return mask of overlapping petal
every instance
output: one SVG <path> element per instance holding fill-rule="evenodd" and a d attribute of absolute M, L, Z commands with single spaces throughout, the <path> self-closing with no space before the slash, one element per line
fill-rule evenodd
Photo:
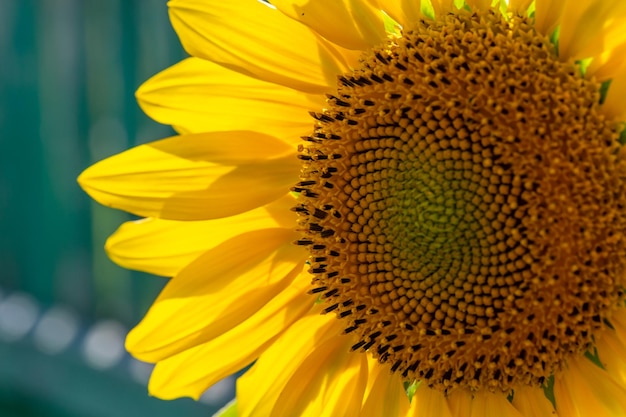
<path fill-rule="evenodd" d="M 536 1 L 535 14 L 535 22 L 534 27 L 541 33 L 543 33 L 549 36 L 559 23 L 561 19 L 567 0 L 542 0 L 537 2 Z"/>
<path fill-rule="evenodd" d="M 518 13 L 522 15 L 525 15 L 527 11 L 531 4 L 534 0 L 509 0 L 508 3 L 508 9 L 514 12 Z"/>
<path fill-rule="evenodd" d="M 436 17 L 440 17 L 454 10 L 454 0 L 430 0 Z"/>
<path fill-rule="evenodd" d="M 168 277 L 173 276 L 203 253 L 240 234 L 259 229 L 279 227 L 291 228 L 296 221 L 295 215 L 290 209 L 295 203 L 290 194 L 265 206 L 237 215 L 224 218 L 205 221 L 177 221 L 149 218 L 124 223 L 106 242 L 106 252 L 112 260 L 123 267 Z M 173 244 L 173 242 L 185 242 L 178 244 Z"/>
<path fill-rule="evenodd" d="M 626 11 L 626 2 L 619 0 L 579 0 L 574 2 L 569 2 L 563 10 L 559 35 L 559 57 L 564 60 L 570 58 L 581 59 L 590 56 L 595 56 L 606 50 L 605 29 L 613 23 L 623 22 Z"/>
<path fill-rule="evenodd" d="M 617 381 L 623 384 L 626 384 L 626 346 L 612 333 L 602 335 L 597 341 L 597 347 L 600 359 L 607 373 L 608 373 Z"/>
<path fill-rule="evenodd" d="M 188 58 L 156 75 L 142 85 L 136 93 L 139 104 L 148 115 L 160 123 L 173 125 L 177 130 L 187 133 L 196 133 L 206 131 L 253 130 L 261 130 L 265 133 L 293 143 L 311 130 L 312 120 L 308 113 L 311 109 L 324 107 L 325 99 L 320 95 L 306 94 L 299 91 L 257 79 L 225 68 L 212 62 L 197 58 Z"/>
<path fill-rule="evenodd" d="M 149 389 L 152 395 L 165 399 L 170 399 L 187 396 L 197 399 L 209 387 L 223 378 L 241 369 L 255 360 L 280 334 L 313 307 L 313 298 L 307 294 L 310 278 L 304 274 L 294 280 L 292 284 L 278 294 L 242 323 L 210 341 L 184 351 L 157 363 L 150 380 Z"/>
<path fill-rule="evenodd" d="M 365 394 L 363 404 L 359 417 L 406 416 L 410 404 L 403 385 L 404 382 L 398 373 L 391 372 L 389 365 L 381 365 L 377 360 L 368 355 L 368 369 L 369 367 L 368 384 Z"/>
<path fill-rule="evenodd" d="M 626 62 L 623 58 L 626 54 L 626 31 L 620 31 L 620 35 L 609 38 L 613 41 L 611 47 L 606 48 L 602 48 L 603 52 L 596 56 L 595 55 L 586 72 L 586 77 L 590 78 L 593 77 L 601 81 L 610 80 L 619 77 L 623 77 L 626 72 Z M 623 24 L 626 25 L 626 20 Z"/>
<path fill-rule="evenodd" d="M 169 281 L 144 318 L 129 334 L 126 343 L 127 349 L 141 360 L 155 362 L 210 340 L 223 334 L 243 322 L 288 286 L 301 271 L 305 255 L 302 249 L 291 243 L 296 237 L 295 232 L 287 229 L 263 229 L 236 236 L 199 257 Z"/>
<path fill-rule="evenodd" d="M 455 414 L 453 414 L 446 398 L 443 393 L 428 387 L 424 384 L 420 384 L 417 388 L 413 397 L 408 415 L 408 417 L 436 416 L 443 417 L 460 417 Z"/>
<path fill-rule="evenodd" d="M 524 417 L 559 417 L 552 404 L 545 395 L 543 388 L 539 387 L 520 386 L 515 388 L 512 404 L 521 414 Z"/>
<path fill-rule="evenodd" d="M 364 355 L 355 355 L 349 352 L 350 337 L 340 337 L 341 323 L 329 315 L 323 316 L 318 313 L 305 317 L 297 322 L 276 341 L 259 359 L 255 364 L 238 382 L 239 417 L 264 417 L 303 416 L 309 417 L 358 416 L 367 378 L 367 363 Z"/>
<path fill-rule="evenodd" d="M 136 147 L 95 164 L 81 174 L 78 181 L 92 198 L 104 205 L 125 210 L 143 217 L 153 217 L 177 220 L 205 220 L 235 215 L 264 205 L 283 196 L 297 179 L 300 168 L 294 150 L 285 143 L 267 135 L 255 132 L 215 132 L 174 137 Z"/>
<path fill-rule="evenodd" d="M 465 3 L 473 10 L 488 10 L 492 2 L 491 0 L 465 0 Z"/>
<path fill-rule="evenodd" d="M 449 399 L 449 405 L 453 417 L 489 417 L 493 416 L 506 417 L 532 417 L 530 416 L 522 415 L 508 400 L 505 396 L 500 393 L 493 393 L 485 390 L 481 390 L 474 393 L 464 389 L 454 390 Z"/>
<path fill-rule="evenodd" d="M 364 0 L 273 0 L 272 4 L 291 18 L 309 27 L 330 41 L 347 49 L 362 50 L 381 44 L 387 38 L 382 14 L 379 8 L 374 7 Z"/>
<path fill-rule="evenodd" d="M 169 4 L 171 21 L 185 48 L 191 55 L 212 61 L 229 69 L 258 78 L 258 79 L 310 93 L 326 93 L 336 85 L 336 76 L 347 69 L 347 64 L 343 59 L 341 54 L 307 27 L 291 19 L 266 3 L 254 0 L 245 1 L 197 0 L 172 0 Z"/>
<path fill-rule="evenodd" d="M 402 26 L 406 27 L 417 21 L 423 17 L 421 13 L 421 0 L 368 0 L 372 3 L 376 4 L 380 7 L 392 18 Z"/>
<path fill-rule="evenodd" d="M 618 384 L 608 373 L 584 357 L 569 359 L 569 368 L 555 375 L 554 391 L 556 406 L 559 415 L 570 417 L 585 417 L 589 416 L 600 417 L 612 417 L 626 415 L 626 389 L 622 384 Z"/>

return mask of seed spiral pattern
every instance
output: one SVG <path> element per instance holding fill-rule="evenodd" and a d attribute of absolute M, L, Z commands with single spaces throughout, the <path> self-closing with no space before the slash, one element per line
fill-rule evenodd
<path fill-rule="evenodd" d="M 345 332 L 357 335 L 353 350 L 368 351 L 408 380 L 419 379 L 444 392 L 456 387 L 509 391 L 517 384 L 541 385 L 572 355 L 592 347 L 594 334 L 609 323 L 612 311 L 623 301 L 626 216 L 626 164 L 619 140 L 619 125 L 602 115 L 598 83 L 583 79 L 577 66 L 559 61 L 549 40 L 536 32 L 528 18 L 513 16 L 506 19 L 493 11 L 474 13 L 460 11 L 437 21 L 423 20 L 383 46 L 365 53 L 359 70 L 340 76 L 338 91 L 328 97 L 328 108 L 315 114 L 316 128 L 300 148 L 301 180 L 292 190 L 300 194 L 297 208 L 302 238 L 296 243 L 309 247 L 313 292 L 327 303 L 325 312 L 335 312 L 346 324 Z"/>

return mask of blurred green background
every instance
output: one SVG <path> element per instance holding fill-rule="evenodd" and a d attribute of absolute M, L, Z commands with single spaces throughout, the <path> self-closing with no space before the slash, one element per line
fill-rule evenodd
<path fill-rule="evenodd" d="M 208 391 L 199 403 L 187 399 L 165 402 L 148 396 L 146 386 L 151 367 L 129 357 L 123 350 L 123 335 L 140 320 L 166 280 L 124 270 L 111 263 L 104 254 L 103 242 L 129 215 L 95 205 L 77 186 L 76 177 L 87 165 L 137 144 L 172 135 L 171 128 L 154 123 L 141 112 L 134 99 L 134 90 L 147 78 L 185 56 L 168 20 L 166 0 L 0 0 L 0 325 L 0 417 L 41 417 L 208 416 L 233 396 L 234 382 L 229 378 Z"/>

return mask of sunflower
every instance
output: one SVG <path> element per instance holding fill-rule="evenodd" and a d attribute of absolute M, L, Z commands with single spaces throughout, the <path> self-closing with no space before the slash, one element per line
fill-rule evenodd
<path fill-rule="evenodd" d="M 626 86 L 626 2 L 619 0 L 471 0 L 378 0 L 254 1 L 172 0 L 169 5 L 173 25 L 190 57 L 150 79 L 136 92 L 141 107 L 158 122 L 172 125 L 180 135 L 136 147 L 91 166 L 78 178 L 81 185 L 98 202 L 145 218 L 124 224 L 107 242 L 108 255 L 121 266 L 172 277 L 142 321 L 128 336 L 127 349 L 140 360 L 157 363 L 148 386 L 151 394 L 167 399 L 185 396 L 197 398 L 217 380 L 252 365 L 236 383 L 238 416 L 617 416 L 626 415 L 626 319 L 623 288 L 626 277 L 626 154 L 622 145 Z"/>

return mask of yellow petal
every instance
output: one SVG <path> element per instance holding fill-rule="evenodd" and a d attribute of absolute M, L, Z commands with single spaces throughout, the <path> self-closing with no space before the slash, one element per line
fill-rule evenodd
<path fill-rule="evenodd" d="M 448 398 L 448 403 L 453 416 L 456 417 L 470 417 L 471 413 L 473 396 L 471 392 L 468 390 L 462 388 L 453 391 L 451 395 Z"/>
<path fill-rule="evenodd" d="M 171 23 L 179 36 L 184 47 L 191 55 L 209 60 L 225 67 L 263 80 L 311 93 L 325 93 L 336 86 L 336 76 L 346 69 L 340 55 L 325 41 L 305 26 L 289 18 L 266 3 L 254 0 L 242 1 L 200 0 L 173 0 L 169 2 Z"/>
<path fill-rule="evenodd" d="M 535 14 L 535 23 L 534 25 L 537 30 L 547 36 L 550 36 L 560 21 L 563 11 L 564 11 L 567 0 L 541 0 L 536 1 Z"/>
<path fill-rule="evenodd" d="M 622 20 L 626 7 L 626 2 L 619 0 L 579 0 L 570 3 L 564 8 L 559 36 L 559 56 L 563 61 L 570 58 L 579 59 L 594 56 L 602 52 L 603 42 L 603 33 L 607 25 L 616 20 Z"/>
<path fill-rule="evenodd" d="M 592 57 L 595 59 L 625 44 L 626 42 L 626 34 L 624 30 L 624 25 L 626 25 L 626 4 L 620 1 L 616 6 L 608 2 L 608 6 L 603 3 L 603 7 L 599 8 L 594 8 L 595 13 L 591 16 L 584 16 L 584 29 L 578 29 L 574 35 L 578 39 L 577 44 L 576 53 L 572 56 L 577 59 L 581 59 Z M 589 75 L 589 67 L 585 73 Z"/>
<path fill-rule="evenodd" d="M 389 365 L 379 363 L 368 355 L 368 365 L 369 369 L 368 384 L 364 401 L 359 417 L 376 417 L 385 416 L 396 417 L 405 416 L 408 411 L 410 403 L 403 386 L 403 381 L 397 372 L 391 372 Z"/>
<path fill-rule="evenodd" d="M 533 417 L 520 414 L 520 412 L 514 408 L 508 400 L 506 395 L 502 393 L 492 393 L 484 390 L 473 393 L 463 389 L 457 389 L 449 396 L 449 405 L 453 416 L 458 417 L 489 417 L 493 416 L 504 417 Z"/>
<path fill-rule="evenodd" d="M 607 329 L 596 337 L 596 347 L 598 351 L 598 355 L 606 371 L 617 381 L 622 384 L 626 384 L 626 315 L 623 309 L 619 309 L 610 320 L 613 329 Z"/>
<path fill-rule="evenodd" d="M 218 132 L 174 137 L 139 146 L 95 164 L 82 173 L 78 180 L 81 185 L 92 198 L 104 205 L 125 210 L 143 217 L 153 217 L 177 220 L 205 220 L 235 215 L 266 204 L 284 195 L 297 180 L 300 167 L 294 150 L 283 142 L 269 136 L 254 132 Z"/>
<path fill-rule="evenodd" d="M 450 12 L 454 9 L 454 0 L 431 0 L 431 3 L 435 13 L 435 16 L 441 17 Z"/>
<path fill-rule="evenodd" d="M 302 274 L 289 286 L 242 323 L 227 332 L 208 342 L 182 352 L 157 363 L 150 380 L 149 389 L 151 394 L 163 399 L 172 399 L 186 396 L 198 399 L 205 390 L 223 378 L 238 371 L 254 361 L 279 335 L 311 309 L 314 299 L 306 293 L 310 286 L 310 275 Z"/>
<path fill-rule="evenodd" d="M 447 400 L 442 392 L 430 388 L 425 384 L 421 384 L 416 390 L 412 400 L 408 416 L 411 417 L 424 417 L 428 416 L 447 417 L 460 417 L 464 415 L 452 414 Z"/>
<path fill-rule="evenodd" d="M 626 388 L 611 378 L 609 374 L 583 356 L 581 356 L 569 361 L 569 368 L 555 375 L 554 393 L 557 412 L 560 416 L 573 417 L 613 417 L 626 415 Z"/>
<path fill-rule="evenodd" d="M 227 241 L 201 256 L 169 281 L 144 318 L 128 335 L 126 343 L 127 349 L 141 360 L 155 362 L 219 336 L 243 322 L 289 285 L 301 271 L 306 252 L 291 243 L 297 236 L 295 232 L 285 229 L 264 229 L 243 234 Z"/>
<path fill-rule="evenodd" d="M 354 417 L 359 417 L 365 387 L 367 380 L 367 359 L 364 354 L 351 352 L 349 348 L 351 338 L 339 335 L 317 349 L 301 364 L 283 389 L 272 412 L 271 417 L 295 416 L 308 417 L 333 417 L 337 416 Z"/>
<path fill-rule="evenodd" d="M 470 416 L 473 417 L 488 417 L 492 416 L 507 417 L 531 417 L 522 414 L 514 408 L 508 400 L 506 395 L 500 392 L 494 393 L 483 391 L 479 391 L 475 393 L 473 398 Z"/>
<path fill-rule="evenodd" d="M 314 312 L 298 321 L 293 325 L 267 350 L 260 357 L 253 367 L 243 376 L 238 380 L 237 391 L 239 417 L 268 417 L 273 415 L 273 409 L 283 406 L 277 403 L 281 394 L 292 378 L 305 365 L 311 368 L 304 371 L 313 371 L 317 369 L 321 372 L 328 372 L 329 363 L 327 359 L 333 356 L 337 343 L 350 338 L 340 335 L 342 327 L 341 322 L 332 315 L 319 315 L 319 308 Z M 294 382 L 289 386 L 294 385 L 306 384 L 307 380 L 303 379 Z M 341 373 L 343 367 L 335 368 L 335 372 Z M 309 358 L 315 359 L 315 363 L 310 363 Z M 355 410 L 360 410 L 360 401 Z M 299 414 L 283 414 L 280 416 L 295 415 Z"/>
<path fill-rule="evenodd" d="M 512 404 L 524 417 L 557 417 L 557 415 L 552 404 L 546 397 L 543 389 L 539 387 L 532 387 L 523 385 L 515 388 Z"/>
<path fill-rule="evenodd" d="M 610 320 L 611 324 L 615 330 L 615 334 L 622 344 L 626 345 L 626 310 L 620 309 L 614 313 Z"/>
<path fill-rule="evenodd" d="M 421 0 L 368 0 L 370 4 L 381 9 L 394 20 L 401 25 L 405 27 L 417 22 L 424 16 L 421 13 Z"/>
<path fill-rule="evenodd" d="M 289 210 L 295 205 L 291 195 L 287 195 L 269 205 L 227 218 L 204 221 L 177 221 L 149 218 L 124 223 L 106 242 L 106 251 L 112 260 L 125 268 L 138 270 L 162 276 L 173 276 L 203 253 L 239 234 L 258 229 L 277 227 L 290 227 L 296 224 L 295 214 Z"/>
<path fill-rule="evenodd" d="M 140 106 L 152 118 L 160 123 L 173 125 L 180 131 L 195 133 L 213 131 L 244 130 L 259 131 L 293 143 L 300 141 L 300 137 L 312 129 L 313 124 L 308 112 L 325 106 L 324 96 L 307 94 L 275 84 L 262 81 L 225 68 L 212 62 L 197 58 L 188 58 L 158 74 L 143 84 L 136 93 Z"/>
<path fill-rule="evenodd" d="M 510 11 L 518 13 L 523 16 L 526 16 L 527 11 L 531 4 L 534 0 L 509 0 L 508 3 L 508 8 Z"/>
<path fill-rule="evenodd" d="M 596 345 L 599 357 L 607 373 L 609 373 L 615 380 L 624 384 L 626 383 L 626 346 L 616 337 L 615 332 L 611 330 L 606 330 L 604 334 L 596 338 Z"/>
<path fill-rule="evenodd" d="M 489 9 L 492 2 L 491 0 L 465 0 L 466 4 L 473 10 L 471 11 L 483 10 L 487 10 Z"/>
<path fill-rule="evenodd" d="M 363 50 L 382 43 L 387 37 L 381 12 L 364 0 L 273 0 L 272 4 L 291 18 L 309 27 L 319 34 L 334 43 L 348 49 Z"/>
<path fill-rule="evenodd" d="M 621 77 L 626 71 L 626 60 L 624 60 L 624 56 L 626 56 L 626 30 L 621 33 L 624 38 L 622 43 L 617 44 L 604 52 L 594 57 L 591 63 L 587 69 L 585 75 L 588 79 L 592 77 L 599 81 L 603 81 Z"/>

